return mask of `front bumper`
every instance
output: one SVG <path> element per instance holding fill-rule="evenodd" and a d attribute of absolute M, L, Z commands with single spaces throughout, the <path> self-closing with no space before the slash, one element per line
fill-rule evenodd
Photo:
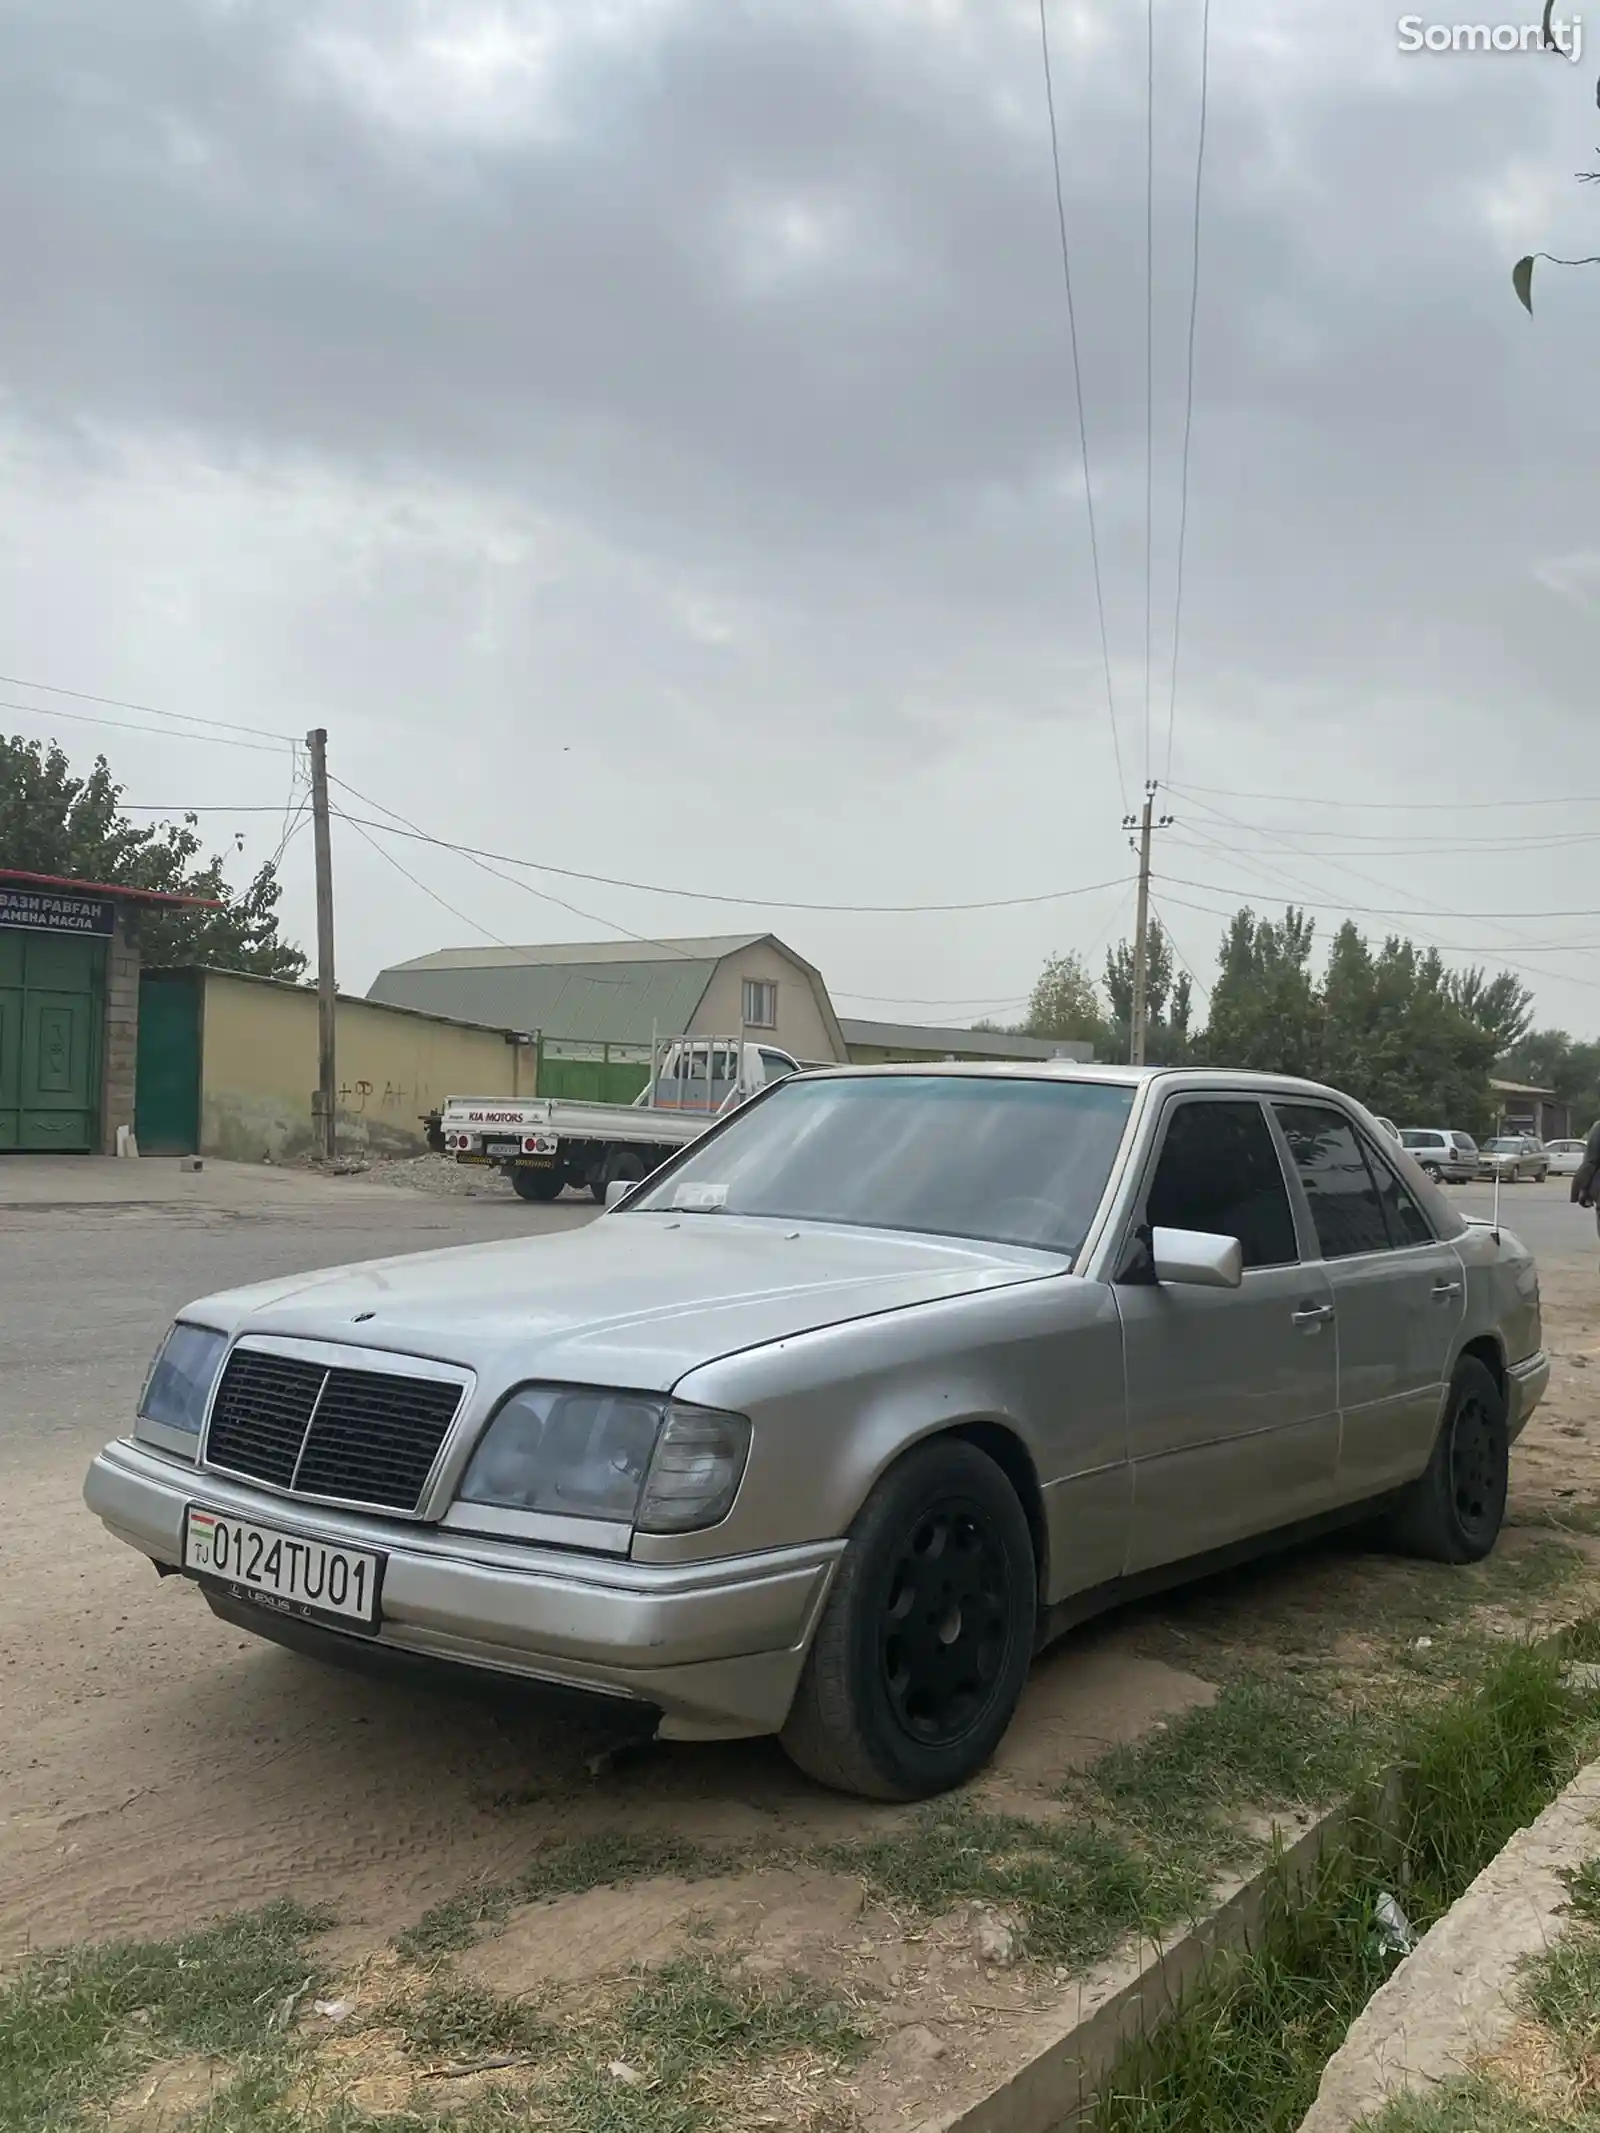
<path fill-rule="evenodd" d="M 192 1502 L 306 1538 L 384 1550 L 383 1621 L 377 1637 L 333 1637 L 354 1647 L 384 1649 L 483 1673 L 548 1682 L 653 1706 L 664 1738 L 736 1738 L 781 1729 L 844 1543 L 836 1541 L 696 1564 L 660 1565 L 601 1558 L 307 1506 L 235 1483 L 120 1439 L 95 1458 L 85 1482 L 84 1500 L 112 1534 L 165 1568 L 180 1568 L 184 1508 Z M 278 1619 L 243 1602 L 246 1614 L 262 1614 L 261 1634 L 274 1635 Z"/>
<path fill-rule="evenodd" d="M 1550 1376 L 1550 1360 L 1542 1349 L 1530 1357 L 1509 1366 L 1506 1373 L 1506 1387 L 1508 1418 L 1508 1434 L 1513 1441 L 1519 1436 L 1547 1389 Z"/>

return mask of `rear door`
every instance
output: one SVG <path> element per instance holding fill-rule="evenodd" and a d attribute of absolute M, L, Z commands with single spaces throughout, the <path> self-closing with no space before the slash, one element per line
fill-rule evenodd
<path fill-rule="evenodd" d="M 1134 1501 L 1128 1572 L 1197 1555 L 1310 1514 L 1330 1503 L 1336 1487 L 1339 1425 L 1330 1282 L 1320 1265 L 1304 1265 L 1278 1143 L 1258 1098 L 1177 1096 L 1158 1127 L 1159 1142 L 1116 1295 L 1123 1322 Z M 1156 1226 L 1192 1229 L 1239 1238 L 1246 1268 L 1237 1291 L 1158 1285 L 1151 1279 L 1139 1229 Z"/>
<path fill-rule="evenodd" d="M 1342 1501 L 1360 1500 L 1412 1478 L 1426 1465 L 1436 1433 L 1465 1298 L 1464 1274 L 1453 1248 L 1436 1238 L 1419 1204 L 1354 1121 L 1331 1105 L 1280 1102 L 1273 1106 L 1309 1205 L 1335 1307 L 1340 1417 L 1339 1494 Z"/>

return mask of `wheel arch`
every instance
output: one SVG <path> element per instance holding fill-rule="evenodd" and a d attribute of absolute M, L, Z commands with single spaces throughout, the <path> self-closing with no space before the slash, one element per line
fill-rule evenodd
<path fill-rule="evenodd" d="M 1507 1368 L 1505 1354 L 1499 1338 L 1490 1332 L 1474 1336 L 1463 1345 L 1456 1359 L 1458 1363 L 1463 1359 L 1470 1357 L 1483 1363 L 1489 1370 L 1502 1394 L 1507 1390 Z"/>
<path fill-rule="evenodd" d="M 999 1467 L 1013 1487 L 1027 1519 L 1034 1552 L 1041 1606 L 1048 1588 L 1049 1541 L 1042 1489 L 1034 1461 L 1022 1437 L 1006 1422 L 979 1417 L 934 1430 L 904 1448 L 900 1456 L 921 1446 L 947 1439 L 962 1440 L 988 1456 Z"/>

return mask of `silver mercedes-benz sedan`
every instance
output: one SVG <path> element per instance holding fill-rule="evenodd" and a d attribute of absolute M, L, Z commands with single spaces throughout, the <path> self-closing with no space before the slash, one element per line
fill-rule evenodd
<path fill-rule="evenodd" d="M 85 1496 L 114 1535 L 197 1585 L 224 1620 L 320 1656 L 450 1666 L 561 1684 L 643 1705 L 670 1739 L 777 1734 L 798 1765 L 829 1785 L 885 1799 L 923 1797 L 969 1778 L 1004 1734 L 1040 1643 L 1117 1600 L 1376 1508 L 1399 1544 L 1451 1562 L 1492 1549 L 1505 1506 L 1508 1450 L 1547 1382 L 1535 1264 L 1510 1231 L 1467 1222 L 1360 1106 L 1312 1083 L 1227 1072 L 953 1064 L 830 1071 L 781 1081 L 621 1196 L 588 1228 L 287 1278 L 197 1301 L 166 1335 L 131 1429 L 93 1462 Z"/>

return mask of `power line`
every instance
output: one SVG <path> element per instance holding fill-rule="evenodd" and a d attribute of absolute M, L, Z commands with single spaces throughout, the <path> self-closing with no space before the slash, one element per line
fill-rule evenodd
<path fill-rule="evenodd" d="M 1196 336 L 1200 271 L 1203 173 L 1207 130 L 1208 104 L 1210 0 L 1202 0 L 1199 115 L 1194 188 L 1191 291 L 1188 323 L 1184 421 L 1181 463 L 1179 524 L 1177 542 L 1174 616 L 1165 773 L 1165 779 L 1170 785 L 1181 636 L 1191 440 L 1193 416 Z"/>
<path fill-rule="evenodd" d="M 1600 906 L 1538 911 L 1511 912 L 1457 911 L 1446 915 L 1436 911 L 1411 912 L 1395 906 L 1362 906 L 1311 897 L 1295 897 L 1309 908 L 1345 912 L 1350 915 L 1408 919 L 1433 919 L 1443 915 L 1494 923 L 1508 923 L 1531 919 L 1600 918 Z M 1231 896 L 1240 893 L 1221 885 L 1192 881 L 1177 876 L 1163 876 L 1164 880 L 1210 893 Z"/>
<path fill-rule="evenodd" d="M 1258 792 L 1188 783 L 1183 786 L 1172 785 L 1169 789 L 1182 795 L 1209 794 L 1227 798 L 1262 801 L 1293 806 L 1318 806 L 1359 811 L 1469 811 L 1544 806 L 1565 806 L 1600 807 L 1600 796 L 1546 795 L 1525 799 L 1393 802 L 1337 800 L 1322 796 Z"/>
<path fill-rule="evenodd" d="M 161 728 L 14 701 L 0 699 L 0 709 L 24 713 L 46 722 L 62 720 L 117 730 L 140 733 L 170 742 L 176 740 L 199 744 L 220 745 L 277 756 L 281 746 L 253 740 L 226 737 L 221 733 L 201 732 L 175 734 Z"/>
<path fill-rule="evenodd" d="M 1154 230 L 1154 0 L 1146 0 L 1147 57 L 1146 78 L 1146 341 L 1145 352 L 1146 415 L 1144 678 L 1144 774 L 1147 784 L 1151 775 L 1151 703 L 1153 580 L 1153 328 L 1154 304 L 1153 256 Z"/>
<path fill-rule="evenodd" d="M 510 944 L 450 903 L 409 870 L 391 854 L 355 819 L 340 813 L 338 818 L 352 828 L 375 853 L 419 890 L 461 922 L 502 948 L 511 948 Z"/>
<path fill-rule="evenodd" d="M 1093 490 L 1079 349 L 1071 275 L 1070 256 L 1047 20 L 1047 0 L 1039 0 L 1041 43 L 1055 193 L 1077 417 L 1094 588 L 1107 701 L 1119 791 L 1126 808 L 1127 792 L 1116 713 Z"/>
<path fill-rule="evenodd" d="M 392 822 L 365 821 L 363 826 L 384 834 L 419 842 L 477 860 L 490 860 L 540 873 L 643 893 L 764 910 L 787 910 L 852 915 L 935 915 L 1039 906 L 1122 885 L 1128 877 L 1112 877 L 1102 881 L 1016 897 L 939 903 L 880 905 L 812 902 L 710 892 L 589 873 L 492 851 L 432 835 L 413 826 L 401 829 Z M 636 933 L 630 937 L 657 946 L 670 945 Z M 597 924 L 615 924 L 589 913 L 577 913 Z M 346 790 L 355 791 L 341 780 L 332 780 Z M 378 804 L 356 793 L 368 806 Z M 360 821 L 341 812 L 341 819 Z"/>
<path fill-rule="evenodd" d="M 259 738 L 294 744 L 295 737 L 266 729 L 165 710 L 156 706 L 73 689 L 59 685 L 0 674 L 0 684 L 21 687 L 114 708 L 131 710 L 180 723 L 221 728 L 227 732 L 255 735 Z"/>
<path fill-rule="evenodd" d="M 1212 989 L 1200 978 L 1179 943 L 1168 921 L 1152 898 L 1152 909 L 1162 926 L 1163 934 L 1193 984 L 1209 1002 Z"/>

